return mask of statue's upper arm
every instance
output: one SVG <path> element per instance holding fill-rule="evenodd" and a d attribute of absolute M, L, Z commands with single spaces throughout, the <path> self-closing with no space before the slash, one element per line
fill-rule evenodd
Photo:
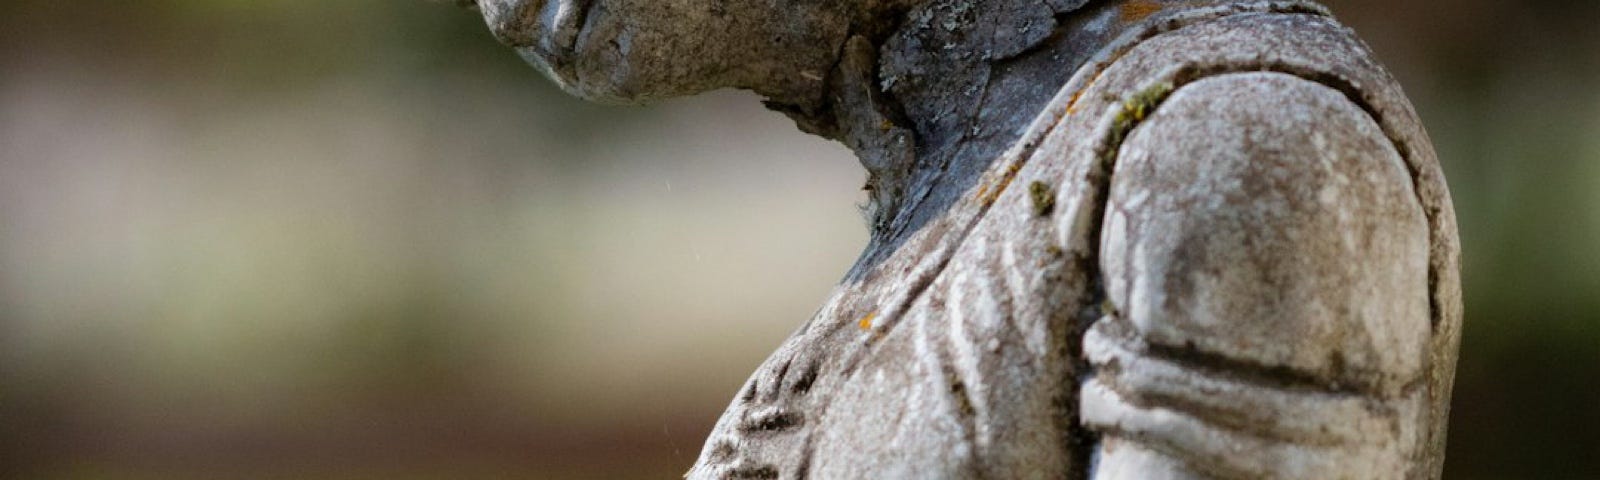
<path fill-rule="evenodd" d="M 1335 89 L 1288 74 L 1240 73 L 1206 78 L 1181 87 L 1127 137 L 1117 154 L 1101 239 L 1101 263 L 1108 299 L 1108 312 L 1086 339 L 1086 348 L 1099 373 L 1084 389 L 1084 421 L 1116 441 L 1136 444 L 1153 459 L 1177 459 L 1174 468 L 1230 476 L 1315 478 L 1332 477 L 1373 478 L 1403 475 L 1425 436 L 1414 417 L 1426 402 L 1418 387 L 1427 370 L 1429 338 L 1429 228 L 1403 159 L 1372 116 Z M 1260 450 L 1228 453 L 1259 441 Z"/>

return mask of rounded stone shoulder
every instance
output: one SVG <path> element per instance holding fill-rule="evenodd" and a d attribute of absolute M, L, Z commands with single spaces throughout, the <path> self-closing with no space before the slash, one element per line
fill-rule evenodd
<path fill-rule="evenodd" d="M 1104 186 L 1097 208 L 1076 208 L 1068 197 L 1058 224 L 1064 240 L 1088 234 L 1103 243 L 1094 254 L 1107 288 L 1109 321 L 1098 322 L 1083 341 L 1090 357 L 1100 347 L 1099 367 L 1136 360 L 1172 368 L 1145 370 L 1171 388 L 1214 392 L 1217 384 L 1179 381 L 1186 378 L 1217 380 L 1206 373 L 1232 371 L 1220 380 L 1289 379 L 1277 389 L 1249 389 L 1262 395 L 1228 397 L 1241 407 L 1200 414 L 1143 416 L 1193 440 L 1203 435 L 1222 435 L 1252 419 L 1293 419 L 1297 412 L 1317 413 L 1321 396 L 1355 393 L 1347 398 L 1405 398 L 1374 419 L 1396 431 L 1404 478 L 1437 478 L 1442 464 L 1446 419 L 1460 329 L 1459 248 L 1450 198 L 1430 142 L 1404 94 L 1363 43 L 1332 18 L 1300 2 L 1242 2 L 1153 19 L 1151 29 L 1123 39 L 1073 78 L 1051 111 L 1056 117 L 1038 149 L 1077 165 L 1064 178 Z M 1087 384 L 1080 394 L 1085 422 L 1102 434 L 1133 418 L 1114 414 L 1090 422 L 1093 405 L 1137 406 L 1139 401 L 1101 387 L 1133 376 Z M 1324 254 L 1363 263 L 1370 254 L 1393 259 L 1420 248 L 1424 251 L 1382 268 L 1389 279 L 1350 278 L 1359 268 L 1327 261 Z M 1160 226 L 1118 226 L 1118 209 L 1137 202 Z M 1406 296 L 1402 304 L 1361 303 L 1357 297 L 1363 290 L 1377 297 Z M 1122 443 L 1126 454 L 1153 445 L 1111 435 L 1105 445 Z M 1383 291 L 1400 276 L 1416 277 L 1408 292 Z M 1272 428 L 1224 441 L 1237 450 Z M 1354 215 L 1380 215 L 1404 225 L 1401 231 Z M 1260 205 L 1227 205 L 1231 198 L 1263 195 Z M 1193 458 L 1244 458 L 1224 452 L 1192 451 Z M 1345 130 L 1342 141 L 1360 140 L 1353 145 L 1333 145 L 1334 130 Z M 1218 140 L 1239 150 L 1215 158 Z M 1276 160 L 1243 162 L 1274 148 Z M 1420 307 L 1421 319 L 1386 325 L 1398 315 L 1414 316 Z M 1377 155 L 1355 165 L 1340 154 Z M 1280 399 L 1300 410 L 1266 408 Z M 1204 421 L 1188 431 L 1176 426 L 1196 418 Z M 1400 238 L 1399 243 L 1359 244 L 1384 238 Z M 1218 192 L 1200 196 L 1197 181 Z M 1165 115 L 1167 127 L 1148 128 Z M 1138 164 L 1158 151 L 1163 159 Z M 1337 181 L 1377 182 L 1338 186 Z M 1249 290 L 1260 295 L 1225 294 Z"/>
<path fill-rule="evenodd" d="M 1289 377 L 1337 389 L 1356 389 L 1392 395 L 1422 375 L 1429 337 L 1428 226 L 1402 158 L 1374 120 L 1337 90 L 1286 73 L 1256 72 L 1211 76 L 1179 88 L 1128 136 L 1118 155 L 1103 227 L 1102 262 L 1108 296 L 1117 316 L 1129 322 L 1154 347 L 1219 363 L 1238 362 L 1238 368 L 1277 369 Z"/>
<path fill-rule="evenodd" d="M 1429 342 L 1428 227 L 1400 155 L 1372 118 L 1335 89 L 1284 73 L 1254 72 L 1211 76 L 1180 87 L 1131 132 L 1117 155 L 1103 231 L 1101 263 L 1110 307 L 1083 341 L 1096 374 L 1081 392 L 1084 423 L 1101 432 L 1108 471 L 1144 472 L 1157 465 L 1236 478 L 1405 478 L 1426 438 L 1424 377 Z M 1233 453 L 1246 445 L 1251 454 Z"/>

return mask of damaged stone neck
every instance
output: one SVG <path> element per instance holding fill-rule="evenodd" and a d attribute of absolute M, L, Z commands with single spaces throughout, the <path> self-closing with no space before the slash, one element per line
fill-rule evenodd
<path fill-rule="evenodd" d="M 907 174 L 915 163 L 915 123 L 908 119 L 900 105 L 879 83 L 879 52 L 885 42 L 903 25 L 907 14 L 921 0 L 875 2 L 856 16 L 869 22 L 853 24 L 835 49 L 835 61 L 829 69 L 817 94 L 798 99 L 769 96 L 765 104 L 768 108 L 789 115 L 802 131 L 838 141 L 854 152 L 869 174 L 863 189 L 868 192 L 868 198 L 861 208 L 875 237 L 885 230 L 894 212 L 892 208 L 904 194 Z"/>
<path fill-rule="evenodd" d="M 1060 19 L 1083 6 L 1086 0 L 927 0 L 875 18 L 891 19 L 872 28 L 853 28 L 838 48 L 838 59 L 824 81 L 822 95 L 810 106 L 768 101 L 768 106 L 794 117 L 802 130 L 840 141 L 854 152 L 868 173 L 863 213 L 870 225 L 874 244 L 890 242 L 906 233 L 916 217 L 927 217 L 950 202 L 924 202 L 927 198 L 940 196 L 936 190 L 958 190 L 960 181 L 982 170 L 1005 146 L 1004 132 L 1017 131 L 1038 111 L 1025 112 L 1033 103 L 1040 107 L 1072 70 L 1041 68 L 1027 71 L 999 66 L 1062 37 Z M 1039 77 L 1040 88 L 1021 93 L 997 92 L 999 98 L 990 98 L 989 85 L 999 75 Z M 978 113 L 996 104 L 1015 105 L 1016 116 L 982 117 Z M 954 167 L 958 174 L 945 174 Z"/>
<path fill-rule="evenodd" d="M 853 151 L 869 175 L 863 188 L 869 196 L 861 208 L 875 238 L 885 233 L 909 187 L 910 175 L 917 163 L 915 122 L 907 117 L 898 101 L 878 87 L 878 46 L 859 34 L 848 39 L 842 49 L 840 62 L 832 74 L 830 97 L 833 130 L 830 137 L 841 142 Z"/>

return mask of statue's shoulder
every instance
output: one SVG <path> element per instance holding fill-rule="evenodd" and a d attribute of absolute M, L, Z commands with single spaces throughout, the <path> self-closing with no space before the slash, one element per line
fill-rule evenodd
<path fill-rule="evenodd" d="M 1130 0 L 1098 13 L 1104 20 L 1089 20 L 1088 29 L 1102 22 L 1130 22 L 1113 27 L 1122 33 L 1104 44 L 1092 58 L 1076 68 L 1022 134 L 1008 156 L 1083 163 L 1082 155 L 1109 156 L 1133 128 L 1169 94 L 1209 78 L 1249 72 L 1270 72 L 1290 76 L 1337 91 L 1376 122 L 1399 151 L 1416 181 L 1423 206 L 1437 219 L 1436 230 L 1454 231 L 1448 193 L 1432 144 L 1405 93 L 1364 42 L 1320 5 L 1303 1 L 1226 1 L 1194 6 L 1190 3 Z M 1280 109 L 1274 113 L 1292 116 L 1292 110 Z"/>
<path fill-rule="evenodd" d="M 1307 1 L 1236 1 L 1156 10 L 1100 49 L 1096 56 L 1072 74 L 1018 142 L 1019 158 L 1044 159 L 1070 174 L 1108 180 L 1110 163 L 1130 133 L 1168 97 L 1204 80 L 1250 72 L 1274 73 L 1337 92 L 1351 106 L 1368 116 L 1401 157 L 1428 223 L 1436 308 L 1447 330 L 1460 322 L 1459 243 L 1450 195 L 1432 143 L 1401 86 L 1354 31 L 1339 23 L 1325 8 Z M 1262 105 L 1261 115 L 1286 121 L 1306 113 L 1283 105 Z M 1099 217 L 1079 219 L 1063 228 L 1098 228 Z M 1251 88 L 1211 89 L 1214 95 L 1248 95 Z M 1170 2 L 1134 1 L 1121 3 L 1119 16 L 1140 5 Z M 1205 132 L 1168 132 L 1176 136 L 1193 135 L 1193 141 L 1205 141 Z"/>
<path fill-rule="evenodd" d="M 1313 472 L 1359 472 L 1352 464 L 1377 468 L 1354 477 L 1437 476 L 1455 352 L 1461 321 L 1456 228 L 1448 192 L 1430 141 L 1404 92 L 1361 40 L 1320 8 L 1296 2 L 1233 3 L 1170 13 L 1115 41 L 1073 77 L 1036 126 L 1047 132 L 1036 156 L 1062 160 L 1089 180 L 1103 207 L 1063 228 L 1089 231 L 1097 240 L 1110 309 L 1083 343 L 1104 379 L 1089 382 L 1082 394 L 1084 422 L 1113 439 L 1122 438 L 1132 456 L 1145 447 L 1247 477 L 1288 477 L 1287 465 Z M 1390 418 L 1366 419 L 1338 402 L 1385 404 Z M 1168 369 L 1216 383 L 1190 390 L 1177 389 Z M 1213 448 L 1259 445 L 1258 455 L 1236 456 Z M 1399 425 L 1388 437 L 1363 425 Z M 1128 462 L 1158 463 L 1149 454 Z M 1227 441 L 1201 439 L 1197 430 Z M 1295 450 L 1289 444 L 1323 446 Z"/>
<path fill-rule="evenodd" d="M 1069 115 L 1103 116 L 1150 89 L 1164 85 L 1173 89 L 1208 77 L 1242 72 L 1267 71 L 1292 75 L 1339 90 L 1383 122 L 1397 142 L 1418 144 L 1417 157 L 1432 161 L 1433 153 L 1412 107 L 1397 82 L 1353 31 L 1339 23 L 1323 6 L 1307 1 L 1225 1 L 1193 6 L 1191 2 L 1123 1 L 1113 10 L 1104 12 L 1106 22 L 1128 22 L 1116 28 L 1121 31 L 1068 79 L 1039 118 L 1041 124 L 1063 124 Z"/>

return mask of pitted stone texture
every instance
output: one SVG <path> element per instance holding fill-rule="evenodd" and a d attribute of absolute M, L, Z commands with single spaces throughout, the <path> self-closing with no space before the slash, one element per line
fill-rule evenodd
<path fill-rule="evenodd" d="M 1184 85 L 1204 78 L 1238 72 L 1270 71 L 1290 75 L 1334 89 L 1373 120 L 1401 158 L 1415 196 L 1411 202 L 1419 207 L 1427 226 L 1427 258 L 1428 328 L 1422 330 L 1417 324 L 1371 325 L 1386 336 L 1388 328 L 1423 333 L 1412 348 L 1421 348 L 1420 376 L 1408 377 L 1405 363 L 1354 373 L 1367 377 L 1368 395 L 1391 394 L 1397 388 L 1412 388 L 1421 403 L 1415 415 L 1403 415 L 1422 435 L 1417 448 L 1408 448 L 1404 478 L 1437 478 L 1442 467 L 1446 420 L 1460 329 L 1459 248 L 1448 193 L 1428 139 L 1400 89 L 1353 34 L 1330 19 L 1310 14 L 1243 13 L 1197 23 L 1146 39 L 1108 63 L 1069 111 L 1101 112 L 1099 128 L 1109 128 L 1126 105 L 1121 101 L 1159 84 Z M 1106 136 L 1093 152 L 1116 160 L 1122 146 L 1117 135 Z M 1268 112 L 1284 117 L 1267 123 L 1291 121 L 1296 115 L 1291 105 L 1278 105 Z M 1294 373 L 1293 365 L 1253 364 L 1255 370 Z M 1248 362 L 1210 362 L 1214 368 L 1240 370 L 1252 367 Z M 1257 341 L 1250 338 L 1209 340 L 1214 346 Z M 1282 293 L 1268 286 L 1257 297 L 1271 298 Z M 1101 251 L 1103 265 L 1117 262 L 1115 254 Z M 1062 144 L 1067 155 L 1079 154 L 1071 144 Z M 1390 302 L 1389 291 L 1372 300 Z M 1119 170 L 1118 176 L 1144 173 Z M 1210 138 L 1200 134 L 1194 141 L 1205 142 Z M 1405 338 L 1404 334 L 1389 338 L 1390 342 Z"/>
<path fill-rule="evenodd" d="M 1209 77 L 1181 88 L 1121 146 L 1104 228 L 1102 264 L 1111 302 L 1149 343 L 1258 366 L 1281 368 L 1331 389 L 1348 389 L 1392 395 L 1422 375 L 1429 333 L 1427 283 L 1428 229 L 1402 160 L 1374 120 L 1336 90 L 1282 73 L 1248 73 Z"/>
<path fill-rule="evenodd" d="M 1086 350 L 1099 372 L 1083 391 L 1083 421 L 1109 435 L 1161 453 L 1189 469 L 1230 478 L 1405 478 L 1426 440 L 1424 370 L 1429 340 L 1428 228 L 1401 157 L 1373 119 L 1335 89 L 1282 73 L 1237 73 L 1204 78 L 1180 88 L 1130 135 L 1118 156 L 1104 228 L 1102 265 L 1113 310 L 1085 337 Z M 1113 466 L 1127 458 L 1107 447 L 1104 461 Z"/>

